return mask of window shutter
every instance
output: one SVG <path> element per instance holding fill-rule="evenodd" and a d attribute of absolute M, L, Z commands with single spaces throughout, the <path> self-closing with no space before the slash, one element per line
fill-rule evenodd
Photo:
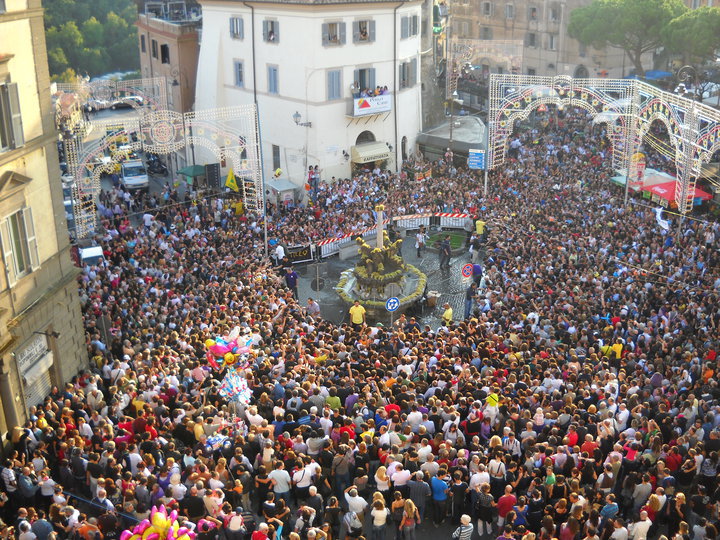
<path fill-rule="evenodd" d="M 17 83 L 11 83 L 7 85 L 10 109 L 13 141 L 13 148 L 18 148 L 24 145 L 24 137 L 22 120 L 20 106 Z"/>
<path fill-rule="evenodd" d="M 409 86 L 415 86 L 417 83 L 417 58 L 413 58 L 410 65 L 411 65 L 411 70 L 409 80 Z"/>
<path fill-rule="evenodd" d="M 322 33 L 322 45 L 325 46 L 329 44 L 329 25 L 328 23 L 324 23 L 323 22 L 321 31 Z"/>
<path fill-rule="evenodd" d="M 238 18 L 238 25 L 239 37 L 240 39 L 244 39 L 244 19 L 242 18 Z"/>
<path fill-rule="evenodd" d="M 356 44 L 359 40 L 359 21 L 353 21 L 352 25 L 353 41 Z"/>
<path fill-rule="evenodd" d="M 419 20 L 417 15 L 412 16 L 412 28 L 411 35 L 414 36 L 418 34 Z"/>
<path fill-rule="evenodd" d="M 230 17 L 229 22 L 229 29 L 230 35 L 231 37 L 235 37 L 235 33 L 234 18 L 232 17 Z"/>
<path fill-rule="evenodd" d="M 408 37 L 409 18 L 407 17 L 402 17 L 401 20 L 401 39 L 404 39 Z"/>
<path fill-rule="evenodd" d="M 0 225 L 0 232 L 7 279 L 9 287 L 12 287 L 16 282 L 15 263 L 11 237 L 9 220 L 5 219 Z"/>
<path fill-rule="evenodd" d="M 346 42 L 346 23 L 342 22 L 338 23 L 339 27 L 339 43 L 343 46 Z"/>
<path fill-rule="evenodd" d="M 29 207 L 23 210 L 23 217 L 27 239 L 28 250 L 30 259 L 30 265 L 33 271 L 40 267 L 40 263 L 39 258 L 37 242 L 34 229 L 34 223 L 32 217 L 32 209 Z"/>
<path fill-rule="evenodd" d="M 374 20 L 370 20 L 368 24 L 369 26 L 369 41 L 374 42 L 375 40 L 375 24 L 376 24 Z"/>
<path fill-rule="evenodd" d="M 367 70 L 368 72 L 368 87 L 372 90 L 373 88 L 374 90 L 376 85 L 375 80 L 375 68 L 371 68 Z"/>
<path fill-rule="evenodd" d="M 275 21 L 274 24 L 274 28 L 275 42 L 278 42 L 279 44 L 279 21 Z"/>
<path fill-rule="evenodd" d="M 268 39 L 268 33 L 269 21 L 265 20 L 263 22 L 263 40 L 267 41 Z"/>

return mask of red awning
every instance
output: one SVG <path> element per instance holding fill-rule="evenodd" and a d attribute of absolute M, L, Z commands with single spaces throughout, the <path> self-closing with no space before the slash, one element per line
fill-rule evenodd
<path fill-rule="evenodd" d="M 650 186 L 645 190 L 671 202 L 675 201 L 676 186 L 677 180 L 663 183 Z M 699 198 L 704 201 L 712 198 L 712 195 L 696 187 L 693 198 Z"/>

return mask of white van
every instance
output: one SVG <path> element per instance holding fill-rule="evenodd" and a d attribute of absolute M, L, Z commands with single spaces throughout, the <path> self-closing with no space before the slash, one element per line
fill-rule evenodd
<path fill-rule="evenodd" d="M 135 189 L 147 189 L 149 185 L 148 175 L 144 163 L 140 160 L 129 160 L 122 163 L 121 172 L 122 183 L 125 188 L 130 190 Z"/>

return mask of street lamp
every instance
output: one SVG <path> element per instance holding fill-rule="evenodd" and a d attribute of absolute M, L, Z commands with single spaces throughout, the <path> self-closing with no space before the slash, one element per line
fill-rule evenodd
<path fill-rule="evenodd" d="M 303 127 L 308 127 L 308 128 L 312 127 L 312 123 L 310 122 L 301 122 L 302 115 L 297 111 L 292 115 L 292 117 L 296 125 Z"/>

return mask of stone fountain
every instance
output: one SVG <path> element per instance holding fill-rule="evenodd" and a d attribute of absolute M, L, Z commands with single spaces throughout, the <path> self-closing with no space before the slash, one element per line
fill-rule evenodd
<path fill-rule="evenodd" d="M 372 247 L 361 237 L 356 238 L 360 259 L 354 267 L 343 272 L 335 290 L 348 306 L 358 299 L 373 319 L 386 319 L 390 316 L 384 307 L 388 298 L 397 297 L 401 303 L 396 313 L 404 311 L 421 300 L 427 283 L 427 276 L 415 267 L 403 261 L 401 253 L 402 238 L 392 243 L 383 227 L 384 213 L 384 206 L 379 205 L 375 206 L 377 227 L 376 246 Z"/>

